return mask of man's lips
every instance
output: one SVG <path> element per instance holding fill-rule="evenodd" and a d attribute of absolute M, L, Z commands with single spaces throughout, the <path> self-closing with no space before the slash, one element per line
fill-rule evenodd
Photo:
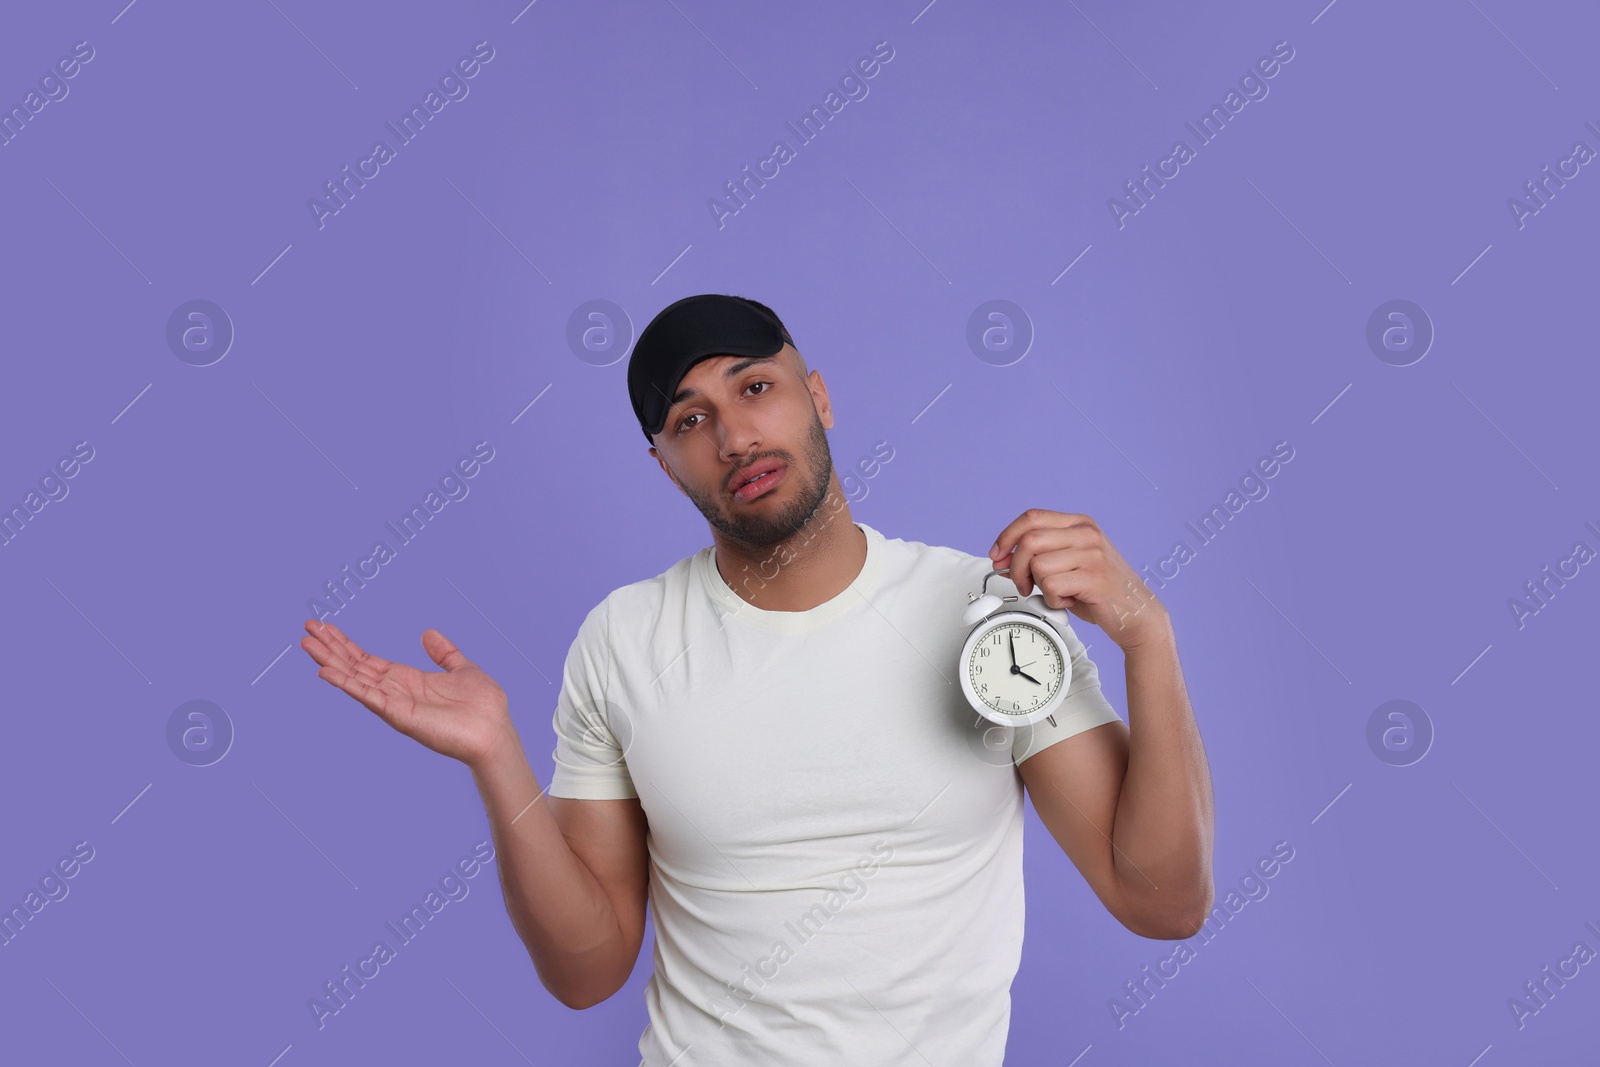
<path fill-rule="evenodd" d="M 731 487 L 735 492 L 746 483 L 770 471 L 781 469 L 785 466 L 782 461 L 774 460 L 761 460 L 735 474 Z"/>
<path fill-rule="evenodd" d="M 748 500 L 763 494 L 784 477 L 787 466 L 780 461 L 762 461 L 740 472 L 736 477 L 733 487 L 733 496 L 738 500 Z"/>

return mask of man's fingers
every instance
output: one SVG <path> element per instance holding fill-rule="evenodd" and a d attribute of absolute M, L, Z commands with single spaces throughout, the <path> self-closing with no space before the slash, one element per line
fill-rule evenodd
<path fill-rule="evenodd" d="M 386 720 L 387 698 L 381 689 L 374 685 L 337 667 L 325 666 L 318 670 L 319 676 L 351 696 Z"/>
<path fill-rule="evenodd" d="M 1095 562 L 1096 558 L 1092 552 L 1083 548 L 1069 548 L 1041 552 L 1033 558 L 1031 566 L 1043 566 L 1048 573 L 1049 589 L 1040 583 L 1038 591 L 1050 607 L 1067 607 L 1066 601 L 1077 603 L 1076 597 L 1092 588 L 1093 578 L 1084 568 Z"/>
<path fill-rule="evenodd" d="M 308 634 L 307 636 L 301 639 L 300 645 L 315 662 L 321 666 L 326 666 L 333 662 L 333 656 L 325 644 L 317 638 Z"/>
<path fill-rule="evenodd" d="M 384 671 L 377 668 L 367 661 L 356 661 L 338 651 L 333 650 L 315 637 L 309 635 L 302 639 L 301 646 L 320 666 L 337 668 L 345 673 L 353 675 L 370 685 L 375 685 L 380 681 Z"/>
<path fill-rule="evenodd" d="M 1018 539 L 1010 559 L 1008 576 L 1024 596 L 1031 595 L 1032 589 L 1037 583 L 1033 573 L 1033 562 L 1041 555 L 1073 546 L 1081 542 L 1083 536 L 1076 527 L 1056 527 L 1052 528 L 1037 528 L 1026 531 Z"/>
<path fill-rule="evenodd" d="M 317 638 L 328 648 L 334 663 L 352 671 L 357 664 L 363 664 L 379 674 L 391 664 L 386 659 L 366 652 L 331 622 L 312 620 L 306 620 L 305 627 L 309 634 Z"/>
<path fill-rule="evenodd" d="M 308 620 L 303 624 L 308 636 L 302 640 L 302 646 L 321 665 L 353 663 L 353 658 L 347 649 L 347 640 L 341 641 L 342 635 L 332 625 L 314 620 Z"/>
<path fill-rule="evenodd" d="M 317 634 L 329 648 L 339 662 L 355 663 L 359 661 L 365 653 L 337 627 L 331 623 L 323 622 L 318 624 Z"/>
<path fill-rule="evenodd" d="M 359 659 L 366 653 L 334 624 L 326 621 L 309 620 L 305 623 L 307 631 L 321 640 L 339 658 L 349 658 L 352 662 Z"/>
<path fill-rule="evenodd" d="M 989 553 L 991 559 L 1002 559 L 1011 552 L 1019 538 L 1030 529 L 1050 527 L 1065 527 L 1094 524 L 1090 516 L 1074 513 L 1064 513 L 1041 509 L 1030 509 L 1020 515 L 1001 531 Z"/>
<path fill-rule="evenodd" d="M 309 633 L 300 642 L 301 647 L 320 665 L 345 665 L 351 662 L 349 658 L 332 638 L 331 634 L 323 636 Z"/>

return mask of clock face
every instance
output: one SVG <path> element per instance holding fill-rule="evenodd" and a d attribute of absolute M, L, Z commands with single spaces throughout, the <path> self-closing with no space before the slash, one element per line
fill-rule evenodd
<path fill-rule="evenodd" d="M 964 667 L 971 692 L 988 707 L 1002 716 L 1025 717 L 1051 701 L 1060 690 L 1069 670 L 1058 646 L 1038 625 L 1020 621 L 997 623 L 973 644 Z"/>

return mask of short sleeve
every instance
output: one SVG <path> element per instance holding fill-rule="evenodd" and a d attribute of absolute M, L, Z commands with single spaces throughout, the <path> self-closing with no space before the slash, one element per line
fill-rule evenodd
<path fill-rule="evenodd" d="M 608 600 L 596 605 L 587 615 L 568 650 L 552 722 L 556 738 L 553 754 L 554 768 L 546 792 L 552 796 L 580 799 L 625 799 L 638 797 L 624 758 L 633 733 L 625 712 L 608 700 L 612 658 Z"/>
<path fill-rule="evenodd" d="M 1013 739 L 1012 754 L 1013 762 L 1018 765 L 1029 757 L 1056 743 L 1090 729 L 1122 718 L 1102 693 L 1096 666 L 1087 654 L 1085 647 L 1070 625 L 1070 613 L 1063 609 L 1050 609 L 1037 602 L 1029 607 L 1042 611 L 1060 632 L 1072 658 L 1071 678 L 1063 702 L 1053 714 L 1054 727 L 1047 718 L 1031 726 L 1016 729 Z"/>

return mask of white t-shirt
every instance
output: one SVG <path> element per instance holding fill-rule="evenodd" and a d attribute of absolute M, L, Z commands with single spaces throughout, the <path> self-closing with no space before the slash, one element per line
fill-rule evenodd
<path fill-rule="evenodd" d="M 996 1067 L 1002 1063 L 1024 930 L 1023 785 L 1015 764 L 1050 744 L 1120 717 L 1102 695 L 1096 669 L 1071 628 L 1069 612 L 1026 601 L 1061 629 L 1074 661 L 1068 695 L 1050 723 L 1011 729 L 979 717 L 962 695 L 956 665 L 969 629 L 959 616 L 992 563 L 956 549 L 893 538 L 857 521 L 868 541 L 864 567 L 853 584 L 825 603 L 803 612 L 765 611 L 740 598 L 720 575 L 712 544 L 653 578 L 618 588 L 587 614 L 568 653 L 553 721 L 557 735 L 550 795 L 582 799 L 640 798 L 649 826 L 649 893 L 655 928 L 654 973 L 645 992 L 649 1022 L 639 1041 L 644 1067 L 861 1064 Z M 1002 574 L 989 580 L 989 592 L 1015 594 L 1015 585 Z"/>

